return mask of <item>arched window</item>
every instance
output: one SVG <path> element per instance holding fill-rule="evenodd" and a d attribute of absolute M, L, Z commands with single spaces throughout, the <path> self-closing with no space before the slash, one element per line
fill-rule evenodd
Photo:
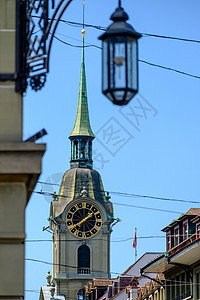
<path fill-rule="evenodd" d="M 78 142 L 76 139 L 74 142 L 74 157 L 72 158 L 77 159 L 78 159 Z"/>
<path fill-rule="evenodd" d="M 85 158 L 85 149 L 86 141 L 82 140 L 81 139 L 80 152 L 80 158 Z"/>
<path fill-rule="evenodd" d="M 88 300 L 88 298 L 89 297 L 85 296 L 85 289 L 81 289 L 81 291 L 80 289 L 77 295 L 77 300 Z"/>
<path fill-rule="evenodd" d="M 87 245 L 83 245 L 78 248 L 78 274 L 90 274 L 90 250 L 88 246 Z"/>
<path fill-rule="evenodd" d="M 90 140 L 88 143 L 88 155 L 89 159 L 92 159 L 92 143 Z"/>

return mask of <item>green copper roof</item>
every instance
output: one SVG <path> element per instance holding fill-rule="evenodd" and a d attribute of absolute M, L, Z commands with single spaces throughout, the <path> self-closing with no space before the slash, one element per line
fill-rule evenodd
<path fill-rule="evenodd" d="M 85 186 L 88 194 L 87 197 L 95 201 L 100 203 L 105 209 L 107 213 L 108 218 L 111 219 L 113 218 L 113 207 L 111 202 L 106 198 L 104 189 L 102 181 L 100 174 L 96 171 L 91 169 L 78 168 L 74 168 L 67 171 L 63 176 L 59 192 L 58 201 L 53 201 L 53 206 L 50 213 L 50 217 L 56 217 L 60 215 L 64 210 L 67 204 L 81 196 L 79 195 Z"/>
<path fill-rule="evenodd" d="M 85 69 L 84 56 L 84 36 L 83 38 L 82 58 L 81 71 L 79 88 L 78 101 L 78 103 L 76 117 L 74 127 L 70 136 L 70 137 L 75 136 L 86 136 L 95 137 L 93 133 L 90 125 L 87 98 L 86 79 Z"/>

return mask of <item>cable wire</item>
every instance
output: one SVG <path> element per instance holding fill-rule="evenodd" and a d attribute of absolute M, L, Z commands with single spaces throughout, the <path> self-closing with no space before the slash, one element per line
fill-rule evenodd
<path fill-rule="evenodd" d="M 129 193 L 114 191 L 110 191 L 109 194 L 112 194 L 118 196 L 130 198 L 132 197 L 145 198 L 164 201 L 178 202 L 196 204 L 200 204 L 200 201 L 191 200 L 179 199 L 173 198 L 161 197 L 149 195 L 137 194 L 133 193 Z M 42 181 L 37 181 L 37 183 L 47 185 L 57 186 L 60 187 L 61 185 L 62 184 L 44 182 Z M 107 190 L 100 190 L 94 189 L 94 191 L 105 194 L 105 193 L 109 193 L 108 192 Z M 75 189 L 75 187 L 65 187 L 65 189 L 71 190 L 72 188 Z M 87 187 L 88 190 L 91 190 L 89 189 L 91 188 Z M 51 195 L 53 195 L 52 193 Z"/>
<path fill-rule="evenodd" d="M 144 60 L 138 59 L 138 61 L 149 65 L 152 66 L 161 68 L 166 70 L 171 71 L 184 75 L 197 79 L 200 79 L 200 76 L 199 76 L 192 74 L 182 71 L 169 67 L 168 67 L 161 65 L 149 62 Z"/>
<path fill-rule="evenodd" d="M 155 34 L 142 32 L 140 33 L 142 36 L 151 37 L 166 39 L 175 40 L 186 42 L 195 43 L 200 43 L 200 40 L 186 38 L 170 36 Z M 83 24 L 83 23 L 79 22 L 71 21 L 63 19 L 60 19 L 60 22 L 62 22 L 68 25 L 77 27 L 81 27 Z M 88 24 L 84 24 L 85 25 L 85 27 L 93 28 L 98 30 L 105 31 L 107 30 L 107 28 L 99 25 Z M 31 17 L 40 18 L 39 16 L 33 15 Z M 52 18 L 48 18 L 48 20 L 52 20 Z M 55 21 L 58 19 L 54 18 Z"/>
<path fill-rule="evenodd" d="M 72 266 L 64 264 L 57 264 L 41 260 L 29 258 L 25 258 L 26 261 L 37 262 L 37 263 L 41 263 L 49 265 L 55 265 L 60 266 L 67 267 L 75 269 L 78 269 L 78 267 L 74 266 Z M 184 281 L 172 279 L 165 279 L 162 281 L 166 282 L 170 282 L 174 283 L 179 282 L 181 284 L 191 284 L 196 285 L 196 283 L 190 283 L 190 281 Z M 121 277 L 128 277 L 132 278 L 137 276 L 134 275 L 129 275 L 122 273 L 124 274 L 117 272 L 112 272 L 112 271 L 109 273 L 114 274 L 115 274 Z M 91 274 L 93 272 L 102 273 L 102 271 L 90 270 Z M 117 279 L 112 277 L 113 281 Z M 129 267 L 131 267 L 136 263 L 134 263 Z M 119 288 L 122 288 L 120 286 L 119 284 Z M 129 271 L 130 273 L 130 270 Z M 199 283 L 198 284 L 199 286 Z M 123 287 L 124 289 L 124 286 Z"/>
<path fill-rule="evenodd" d="M 164 212 L 170 213 L 181 214 L 185 214 L 182 212 L 178 211 L 174 211 L 162 209 L 153 208 L 133 205 L 129 204 L 120 203 L 112 202 L 113 204 L 118 205 L 124 206 L 127 207 L 139 208 L 148 210 Z M 33 193 L 36 193 L 42 195 L 48 196 L 52 196 L 53 194 L 49 192 L 37 191 L 33 191 Z M 64 195 L 57 195 L 57 197 L 61 197 L 68 198 L 68 196 Z"/>
<path fill-rule="evenodd" d="M 151 66 L 160 68 L 166 70 L 175 72 L 179 74 L 180 74 L 197 79 L 200 79 L 200 76 L 196 75 L 186 72 L 173 68 L 164 66 L 159 64 L 152 63 L 148 61 L 139 59 L 138 58 L 138 62 L 143 63 L 144 63 Z M 54 38 L 58 40 L 60 42 L 68 46 L 79 48 L 83 48 L 82 47 L 81 45 L 74 45 L 70 43 L 68 43 L 60 39 L 54 35 Z M 84 47 L 94 47 L 100 49 L 102 49 L 103 48 L 96 45 L 92 44 L 88 45 Z"/>

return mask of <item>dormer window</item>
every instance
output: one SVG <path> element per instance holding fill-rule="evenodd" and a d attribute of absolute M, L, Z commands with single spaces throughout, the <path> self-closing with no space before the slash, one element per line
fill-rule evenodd
<path fill-rule="evenodd" d="M 200 238 L 200 224 L 197 224 L 196 229 L 197 238 Z"/>
<path fill-rule="evenodd" d="M 188 222 L 184 222 L 186 223 L 183 223 L 183 240 L 186 240 L 188 237 Z"/>
<path fill-rule="evenodd" d="M 174 234 L 174 242 L 175 246 L 179 244 L 179 228 L 177 227 L 175 227 Z"/>
<path fill-rule="evenodd" d="M 166 247 L 167 249 L 166 248 L 167 251 L 171 249 L 171 240 L 170 233 L 167 233 L 166 238 Z"/>

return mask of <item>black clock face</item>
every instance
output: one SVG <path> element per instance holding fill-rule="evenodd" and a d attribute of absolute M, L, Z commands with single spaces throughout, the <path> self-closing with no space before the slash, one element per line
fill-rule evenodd
<path fill-rule="evenodd" d="M 102 217 L 100 212 L 98 208 L 94 205 L 87 202 L 81 202 L 72 206 L 69 210 L 66 216 L 66 223 L 71 233 L 77 237 L 82 238 L 90 238 L 97 234 L 99 231 L 101 227 L 102 223 Z"/>

